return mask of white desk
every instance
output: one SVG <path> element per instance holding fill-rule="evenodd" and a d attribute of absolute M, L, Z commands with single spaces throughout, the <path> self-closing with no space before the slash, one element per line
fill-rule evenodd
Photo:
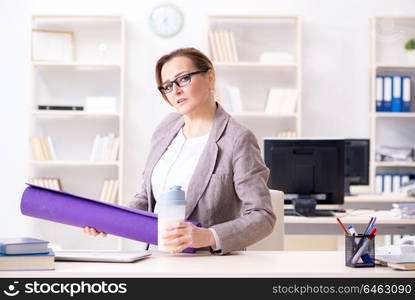
<path fill-rule="evenodd" d="M 357 210 L 350 213 L 338 213 L 337 215 L 345 225 L 353 225 L 358 232 L 362 232 L 366 227 L 372 215 L 377 217 L 376 227 L 378 227 L 377 234 L 381 235 L 390 234 L 397 234 L 404 235 L 406 234 L 415 235 L 415 219 L 402 219 L 395 217 L 393 217 L 389 211 L 368 211 L 370 210 L 360 211 Z M 285 234 L 320 234 L 339 235 L 343 234 L 335 217 L 310 217 L 284 216 Z"/>
<path fill-rule="evenodd" d="M 326 251 L 319 252 L 291 251 L 242 251 L 223 256 L 211 255 L 207 253 L 171 255 L 167 253 L 155 252 L 149 258 L 133 263 L 112 263 L 56 262 L 56 271 L 12 271 L 0 272 L 0 277 L 19 278 L 27 277 L 29 278 L 62 277 L 153 277 L 263 277 L 273 278 L 322 277 L 406 277 L 415 278 L 415 271 L 398 271 L 385 267 L 377 266 L 373 268 L 350 268 L 345 266 L 344 252 Z"/>

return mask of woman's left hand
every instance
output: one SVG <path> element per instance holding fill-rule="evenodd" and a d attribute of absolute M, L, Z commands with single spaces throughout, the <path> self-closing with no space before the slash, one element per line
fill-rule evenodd
<path fill-rule="evenodd" d="M 189 222 L 179 222 L 166 227 L 166 230 L 162 237 L 165 241 L 165 246 L 174 246 L 173 250 L 171 250 L 171 253 L 180 253 L 185 249 L 190 247 L 193 248 L 198 248 L 211 246 L 215 246 L 215 240 L 213 235 L 210 229 L 198 227 Z"/>

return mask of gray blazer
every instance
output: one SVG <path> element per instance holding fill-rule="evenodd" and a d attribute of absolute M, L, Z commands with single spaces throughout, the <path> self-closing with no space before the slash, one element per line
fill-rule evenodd
<path fill-rule="evenodd" d="M 250 130 L 239 124 L 217 104 L 217 108 L 214 120 L 207 143 L 189 183 L 186 198 L 186 219 L 200 222 L 203 227 L 216 229 L 221 246 L 221 254 L 225 254 L 236 250 L 240 250 L 262 239 L 272 232 L 276 218 L 273 212 L 267 182 L 269 174 L 268 168 L 264 165 L 256 139 Z M 151 175 L 154 167 L 184 124 L 183 116 L 178 113 L 171 113 L 162 121 L 153 134 L 149 155 L 144 169 L 142 191 L 134 196 L 134 199 L 129 206 L 143 210 L 154 211 L 155 201 L 151 187 Z"/>

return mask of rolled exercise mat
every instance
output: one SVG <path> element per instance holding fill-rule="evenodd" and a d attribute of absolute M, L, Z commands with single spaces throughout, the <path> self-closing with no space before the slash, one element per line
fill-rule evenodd
<path fill-rule="evenodd" d="M 157 245 L 158 223 L 157 214 L 141 210 L 95 200 L 70 194 L 65 192 L 54 190 L 30 184 L 28 186 L 23 193 L 21 201 L 21 210 L 22 214 L 33 217 L 83 228 L 86 226 L 92 227 L 99 231 L 126 238 L 152 244 Z M 194 248 L 186 248 L 184 252 L 195 252 Z M 201 226 L 198 222 L 188 221 L 197 226 Z"/>

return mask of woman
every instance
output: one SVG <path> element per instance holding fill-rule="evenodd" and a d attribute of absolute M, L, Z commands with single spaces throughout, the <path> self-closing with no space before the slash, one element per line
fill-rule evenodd
<path fill-rule="evenodd" d="M 275 222 L 267 183 L 269 172 L 262 160 L 256 139 L 252 132 L 239 124 L 214 100 L 215 74 L 211 61 L 201 52 L 193 48 L 182 48 L 165 55 L 158 60 L 156 67 L 156 80 L 160 92 L 166 102 L 178 111 L 167 116 L 156 129 L 152 137 L 150 153 L 143 174 L 143 184 L 141 193 L 136 194 L 130 206 L 138 209 L 158 212 L 157 204 L 161 194 L 174 185 L 181 185 L 186 194 L 186 219 L 200 222 L 203 227 L 197 227 L 187 221 L 170 226 L 163 237 L 167 240 L 165 245 L 174 246 L 172 253 L 177 253 L 188 247 L 197 248 L 210 247 L 212 252 L 223 254 L 242 249 L 266 237 L 273 229 Z M 85 232 L 94 235 L 100 234 L 92 228 L 85 227 Z"/>

